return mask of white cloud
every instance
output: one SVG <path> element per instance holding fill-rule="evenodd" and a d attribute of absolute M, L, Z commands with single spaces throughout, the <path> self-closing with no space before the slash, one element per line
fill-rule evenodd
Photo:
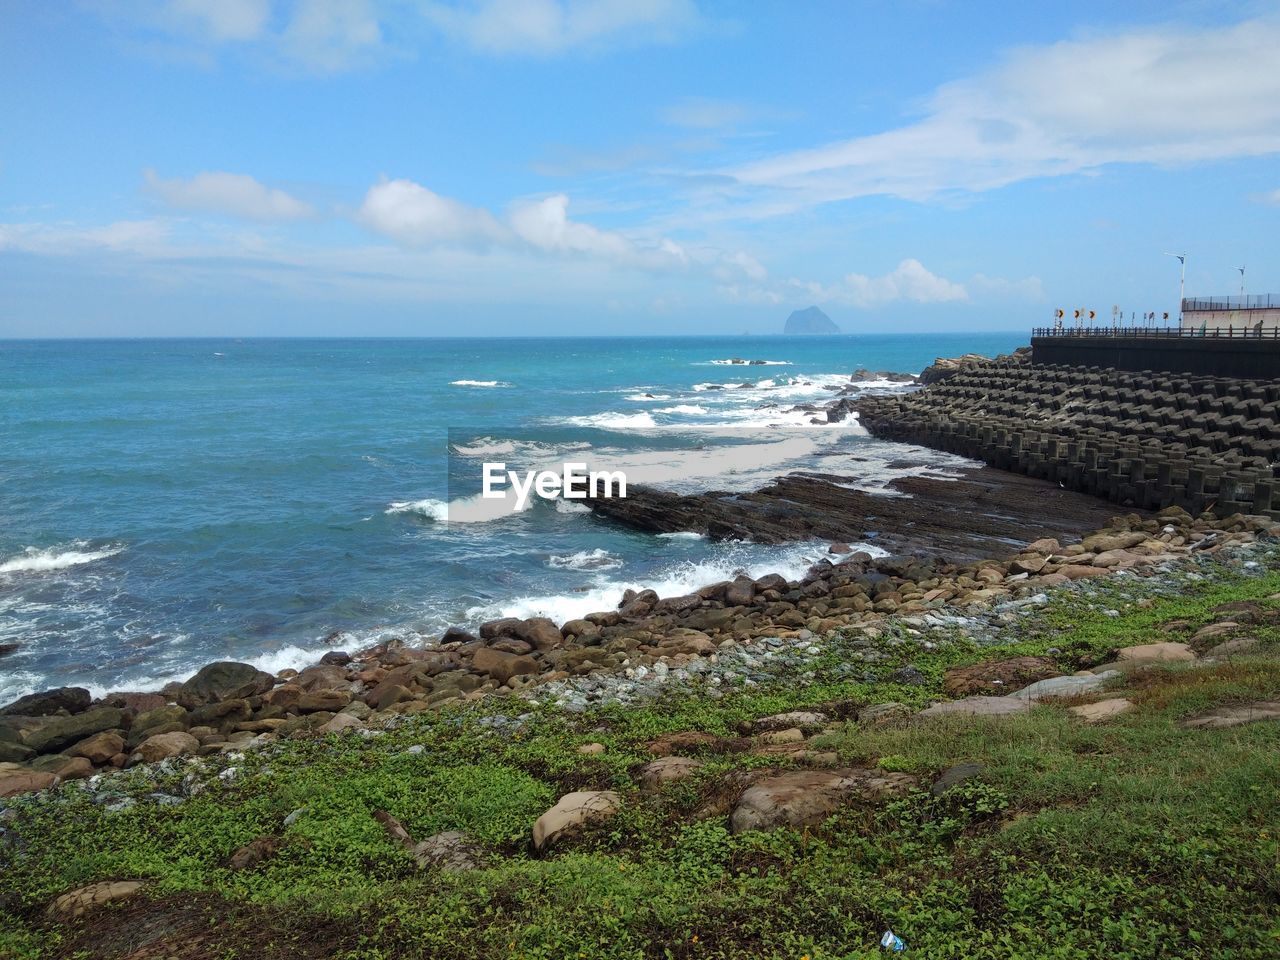
<path fill-rule="evenodd" d="M 1259 195 L 1254 198 L 1257 202 L 1270 205 L 1280 206 L 1280 189 L 1276 189 Z"/>
<path fill-rule="evenodd" d="M 730 101 L 705 98 L 687 98 L 665 108 L 660 115 L 666 123 L 682 127 L 707 130 L 720 128 L 740 123 L 748 117 L 749 111 L 744 105 Z"/>
<path fill-rule="evenodd" d="M 118 221 L 100 226 L 87 226 L 63 223 L 0 223 L 0 250 L 10 250 L 47 255 L 60 255 L 99 251 L 151 255 L 161 250 L 169 237 L 169 225 L 157 220 L 136 220 L 132 221 Z"/>
<path fill-rule="evenodd" d="M 271 10 L 270 0 L 170 0 L 167 13 L 175 23 L 198 33 L 203 33 L 216 42 L 254 40 L 260 36 L 266 27 Z"/>
<path fill-rule="evenodd" d="M 634 253 L 633 245 L 619 234 L 601 230 L 588 224 L 569 220 L 568 213 L 569 198 L 562 193 L 538 200 L 520 201 L 512 205 L 510 216 L 511 225 L 518 236 L 534 247 L 545 251 L 584 254 L 615 259 L 626 259 Z"/>
<path fill-rule="evenodd" d="M 947 191 L 986 191 L 1024 179 L 1086 172 L 1111 163 L 1183 164 L 1280 152 L 1280 71 L 1269 67 L 1280 44 L 1280 20 L 1259 20 L 1216 29 L 1188 30 L 1154 29 L 1016 49 L 991 71 L 942 86 L 929 99 L 924 119 L 899 128 L 772 157 L 727 171 L 755 204 L 746 215 L 768 215 L 816 204 L 878 194 L 922 201 Z"/>
<path fill-rule="evenodd" d="M 319 71 L 336 72 L 364 63 L 382 48 L 383 35 L 378 15 L 370 0 L 299 0 L 292 17 L 281 36 L 281 47 L 290 60 Z"/>
<path fill-rule="evenodd" d="M 988 276 L 982 273 L 977 273 L 971 278 L 969 285 L 975 293 L 991 299 L 1005 299 L 1034 302 L 1044 301 L 1046 296 L 1041 279 L 1035 275 L 1018 280 L 1013 280 Z"/>
<path fill-rule="evenodd" d="M 747 284 L 727 282 L 720 289 L 729 299 L 740 302 L 772 305 L 802 299 L 819 303 L 835 303 L 861 308 L 870 308 L 902 301 L 925 304 L 968 301 L 969 293 L 965 286 L 932 273 L 917 259 L 905 258 L 892 271 L 877 277 L 851 272 L 832 284 L 794 278 L 775 284 L 751 283 Z M 751 281 L 763 280 L 763 274 L 756 275 L 744 265 L 744 271 Z"/>
<path fill-rule="evenodd" d="M 460 3 L 429 2 L 423 6 L 424 15 L 445 34 L 480 51 L 493 54 L 550 55 L 609 41 L 632 42 L 668 42 L 676 39 L 698 23 L 698 14 L 692 0 L 472 0 Z"/>
<path fill-rule="evenodd" d="M 451 242 L 467 243 L 504 239 L 506 231 L 491 214 L 486 211 L 440 195 L 410 180 L 382 180 L 369 189 L 357 214 L 357 219 L 367 227 L 400 242 L 412 245 Z"/>
<path fill-rule="evenodd" d="M 315 215 L 316 211 L 306 203 L 281 190 L 268 187 L 249 175 L 214 171 L 200 173 L 189 179 L 164 179 L 148 168 L 144 173 L 150 189 L 167 204 L 179 209 L 204 211 L 259 221 L 282 221 L 302 219 Z"/>

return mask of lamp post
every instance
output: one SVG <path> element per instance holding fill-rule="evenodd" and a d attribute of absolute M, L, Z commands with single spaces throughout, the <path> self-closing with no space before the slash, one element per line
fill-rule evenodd
<path fill-rule="evenodd" d="M 1181 326 L 1183 319 L 1182 305 L 1185 298 L 1185 263 L 1187 255 L 1183 254 L 1167 253 L 1164 254 L 1179 259 L 1180 265 L 1180 282 L 1179 305 L 1178 318 L 1179 316 L 1179 326 Z"/>
<path fill-rule="evenodd" d="M 1245 276 L 1246 266 L 1241 266 L 1237 268 L 1240 274 L 1241 278 L 1240 294 L 1241 298 L 1241 309 L 1245 308 L 1248 305 L 1244 302 L 1246 297 L 1245 284 Z"/>

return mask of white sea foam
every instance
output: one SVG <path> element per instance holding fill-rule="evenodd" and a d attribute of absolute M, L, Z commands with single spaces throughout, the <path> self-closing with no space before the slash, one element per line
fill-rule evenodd
<path fill-rule="evenodd" d="M 719 555 L 700 562 L 680 562 L 644 581 L 600 579 L 588 589 L 571 593 L 528 597 L 474 608 L 467 611 L 468 618 L 478 620 L 509 616 L 522 618 L 545 616 L 559 623 L 594 612 L 615 609 L 625 589 L 653 589 L 662 597 L 686 595 L 707 584 L 732 579 L 740 573 L 756 579 L 769 573 L 778 573 L 790 580 L 799 579 L 815 561 L 828 556 L 826 544 L 812 543 L 759 552 L 752 556 L 744 556 L 741 547 L 730 546 Z M 881 556 L 884 552 L 869 545 L 857 544 L 853 547 Z"/>
<path fill-rule="evenodd" d="M 792 365 L 790 361 L 780 360 L 759 360 L 757 359 L 749 360 L 741 358 L 728 358 L 708 361 L 703 362 L 712 365 L 753 366 L 771 366 Z"/>
<path fill-rule="evenodd" d="M 636 402 L 667 401 L 672 399 L 671 395 L 667 394 L 648 394 L 634 393 L 626 396 L 625 400 Z"/>
<path fill-rule="evenodd" d="M 423 500 L 394 502 L 383 512 L 388 515 L 403 514 L 407 513 L 419 515 L 440 522 L 448 521 L 448 503 L 437 499 L 428 498 Z"/>
<path fill-rule="evenodd" d="M 617 569 L 624 565 L 622 559 L 611 554 L 603 548 L 580 551 L 567 556 L 551 555 L 548 560 L 548 566 L 554 569 L 605 571 Z"/>
<path fill-rule="evenodd" d="M 595 415 L 562 418 L 558 422 L 566 425 L 611 430 L 648 429 L 656 427 L 656 423 L 648 412 L 630 414 L 618 412 L 607 412 Z"/>
<path fill-rule="evenodd" d="M 693 531 L 679 531 L 675 532 L 658 533 L 657 537 L 669 539 L 690 539 L 695 540 L 706 539 L 705 534 Z"/>
<path fill-rule="evenodd" d="M 708 413 L 706 408 L 698 405 L 688 404 L 678 404 L 670 407 L 658 408 L 654 412 L 658 413 L 675 414 L 700 415 Z"/>
<path fill-rule="evenodd" d="M 575 501 L 560 499 L 555 500 L 555 508 L 558 513 L 565 514 L 575 514 L 592 513 L 591 508 L 586 504 Z"/>
<path fill-rule="evenodd" d="M 432 498 L 392 503 L 384 512 L 391 515 L 408 513 L 420 516 L 439 523 L 484 523 L 502 519 L 531 508 L 534 497 L 527 498 L 522 507 L 518 505 L 518 496 L 512 486 L 506 486 L 501 489 L 502 496 L 486 498 L 479 494 L 446 502 Z"/>
<path fill-rule="evenodd" d="M 53 547 L 42 550 L 34 547 L 28 547 L 23 554 L 0 563 L 0 573 L 29 573 L 55 571 L 92 562 L 116 555 L 122 551 L 124 547 L 114 546 L 97 549 L 87 549 L 88 541 L 76 541 L 68 547 Z"/>
<path fill-rule="evenodd" d="M 486 381 L 466 379 L 451 381 L 451 385 L 464 387 L 485 388 L 503 388 L 513 386 L 509 382 L 493 380 Z"/>

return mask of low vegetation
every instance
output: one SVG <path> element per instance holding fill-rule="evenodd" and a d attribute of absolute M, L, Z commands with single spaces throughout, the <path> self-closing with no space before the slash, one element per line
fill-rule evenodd
<path fill-rule="evenodd" d="M 875 668 L 882 682 L 848 678 L 840 642 L 830 643 L 805 683 L 786 678 L 717 699 L 678 697 L 644 706 L 570 714 L 509 699 L 412 717 L 383 734 L 282 742 L 270 749 L 208 764 L 196 790 L 180 788 L 187 766 L 157 778 L 142 767 L 89 790 L 73 785 L 10 804 L 0 848 L 0 957 L 420 958 L 615 958 L 843 960 L 881 955 L 881 932 L 893 929 L 915 955 L 933 958 L 1269 958 L 1280 955 L 1280 725 L 1272 720 L 1217 730 L 1184 727 L 1181 719 L 1221 704 L 1280 699 L 1280 632 L 1267 617 L 1246 631 L 1261 644 L 1230 661 L 1158 665 L 1115 681 L 1136 708 L 1106 723 L 1084 724 L 1058 701 L 1021 715 L 870 726 L 854 719 L 865 704 L 894 701 L 917 707 L 937 698 L 948 667 L 1024 654 L 1053 656 L 1065 672 L 1105 662 L 1119 646 L 1190 637 L 1224 603 L 1248 600 L 1279 609 L 1280 573 L 1246 576 L 1221 567 L 1199 582 L 1136 579 L 1053 596 L 1049 604 L 1003 629 L 995 644 L 893 645 Z M 731 833 L 723 812 L 738 770 L 796 762 L 735 751 L 743 725 L 763 715 L 819 707 L 837 720 L 812 742 L 847 765 L 917 774 L 922 788 L 882 806 L 851 804 L 811 830 Z M 560 795 L 580 789 L 617 790 L 623 797 L 622 813 L 539 856 L 529 849 L 530 826 Z M 483 851 L 486 867 L 464 873 L 420 868 L 373 816 L 388 811 L 418 839 L 447 829 L 464 831 Z M 697 775 L 645 795 L 636 778 L 654 737 L 690 729 L 714 734 Z M 51 919 L 45 908 L 59 893 L 114 878 L 146 880 L 145 893 L 64 923 Z M 230 854 L 260 837 L 278 838 L 271 856 L 238 870 Z M 937 796 L 928 787 L 940 773 L 965 763 L 981 765 L 976 774 Z M 911 685 L 886 680 L 908 661 L 920 675 Z"/>

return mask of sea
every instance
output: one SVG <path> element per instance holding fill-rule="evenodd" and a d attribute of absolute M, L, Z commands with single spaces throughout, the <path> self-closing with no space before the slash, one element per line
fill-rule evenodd
<path fill-rule="evenodd" d="M 1016 333 L 906 335 L 463 339 L 145 339 L 0 341 L 0 650 L 0 703 L 51 686 L 81 685 L 95 692 L 156 688 L 217 659 L 242 660 L 272 671 L 312 663 L 330 649 L 354 650 L 394 638 L 427 645 L 445 628 L 510 615 L 566 619 L 614 607 L 627 587 L 674 595 L 741 573 L 798 576 L 830 547 L 819 542 L 781 546 L 709 541 L 688 532 L 656 535 L 620 528 L 596 516 L 580 501 L 534 498 L 518 512 L 478 497 L 482 463 L 501 462 L 522 470 L 573 459 L 624 471 L 629 481 L 682 491 L 751 489 L 793 469 L 835 473 L 870 491 L 910 472 L 952 477 L 963 460 L 870 438 L 853 417 L 834 426 L 795 406 L 828 402 L 858 368 L 916 373 L 939 356 L 1007 353 L 1025 340 Z M 871 379 L 858 390 L 899 390 L 899 384 Z"/>

